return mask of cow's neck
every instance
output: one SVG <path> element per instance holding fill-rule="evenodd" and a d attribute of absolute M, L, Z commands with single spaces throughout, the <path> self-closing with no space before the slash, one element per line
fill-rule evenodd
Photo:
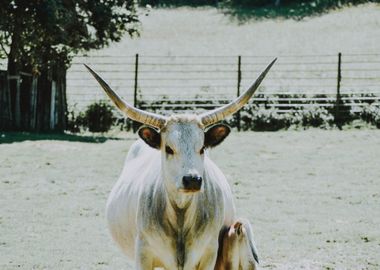
<path fill-rule="evenodd" d="M 196 195 L 188 195 L 177 192 L 176 193 L 172 195 L 168 193 L 168 197 L 170 205 L 175 209 L 180 209 L 187 210 L 194 202 Z"/>
<path fill-rule="evenodd" d="M 174 225 L 179 228 L 186 227 L 187 223 L 192 223 L 188 221 L 195 217 L 194 216 L 197 210 L 197 194 L 189 195 L 180 194 L 176 196 L 167 196 L 167 211 L 168 217 L 170 221 Z"/>
<path fill-rule="evenodd" d="M 174 249 L 175 247 L 176 253 L 177 263 L 178 269 L 183 269 L 186 260 L 187 246 L 188 241 L 193 239 L 193 230 L 197 225 L 197 200 L 196 195 L 186 195 L 192 198 L 187 198 L 187 200 L 181 200 L 180 208 L 176 201 L 169 199 L 167 203 L 167 207 L 166 211 L 168 218 L 169 227 L 170 232 L 175 240 Z"/>

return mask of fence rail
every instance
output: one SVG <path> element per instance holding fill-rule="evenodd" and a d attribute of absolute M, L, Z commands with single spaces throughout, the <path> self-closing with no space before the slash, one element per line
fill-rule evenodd
<path fill-rule="evenodd" d="M 237 96 L 253 82 L 258 75 L 275 56 L 176 56 L 142 55 L 136 55 L 120 55 L 116 56 L 108 55 L 88 57 L 77 57 L 68 72 L 67 85 L 68 102 L 70 106 L 76 105 L 77 109 L 82 110 L 91 102 L 105 98 L 95 81 L 85 69 L 81 63 L 87 63 L 102 76 L 118 92 L 128 101 L 141 108 L 160 110 L 164 113 L 169 111 L 192 107 L 199 110 L 212 108 L 224 104 Z M 380 97 L 380 54 L 340 54 L 308 55 L 287 55 L 279 56 L 277 61 L 258 90 L 256 97 L 253 102 L 263 104 L 280 112 L 285 112 L 295 108 L 319 107 L 339 107 L 342 103 L 355 105 L 358 110 L 368 102 L 378 106 Z"/>

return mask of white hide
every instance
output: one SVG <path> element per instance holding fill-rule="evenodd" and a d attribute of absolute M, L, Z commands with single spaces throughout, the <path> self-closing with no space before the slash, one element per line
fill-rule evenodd
<path fill-rule="evenodd" d="M 203 131 L 195 117 L 177 117 L 168 120 L 166 128 L 161 132 L 162 142 L 161 150 L 154 149 L 146 145 L 141 139 L 134 143 L 130 149 L 120 178 L 112 190 L 107 203 L 107 217 L 111 233 L 114 239 L 128 256 L 136 262 L 136 269 L 153 269 L 153 267 L 163 267 L 168 270 L 176 269 L 195 270 L 210 270 L 214 269 L 217 254 L 219 232 L 223 226 L 230 226 L 235 218 L 235 208 L 230 187 L 225 177 L 218 167 L 209 158 L 206 150 L 202 156 L 199 151 L 203 145 Z M 193 169 L 204 177 L 201 192 L 187 194 L 179 192 L 181 177 Z M 164 148 L 167 143 L 177 152 L 173 157 L 166 154 Z"/>

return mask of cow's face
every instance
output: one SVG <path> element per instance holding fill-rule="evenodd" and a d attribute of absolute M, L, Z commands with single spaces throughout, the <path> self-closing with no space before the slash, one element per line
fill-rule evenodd
<path fill-rule="evenodd" d="M 204 158 L 206 149 L 218 145 L 229 134 L 230 130 L 228 126 L 224 125 L 215 125 L 205 132 L 197 116 L 193 115 L 177 115 L 169 118 L 164 128 L 159 132 L 149 127 L 142 127 L 139 131 L 140 137 L 150 146 L 160 150 L 162 154 L 162 166 L 163 174 L 168 191 L 172 193 L 191 194 L 202 190 L 204 180 Z"/>

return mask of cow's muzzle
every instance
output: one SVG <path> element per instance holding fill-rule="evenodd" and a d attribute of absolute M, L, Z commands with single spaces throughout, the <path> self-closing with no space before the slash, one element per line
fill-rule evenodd
<path fill-rule="evenodd" d="M 182 180 L 183 184 L 183 191 L 186 192 L 195 192 L 200 190 L 201 189 L 202 181 L 202 177 L 198 175 L 189 175 L 191 174 L 183 176 Z"/>

